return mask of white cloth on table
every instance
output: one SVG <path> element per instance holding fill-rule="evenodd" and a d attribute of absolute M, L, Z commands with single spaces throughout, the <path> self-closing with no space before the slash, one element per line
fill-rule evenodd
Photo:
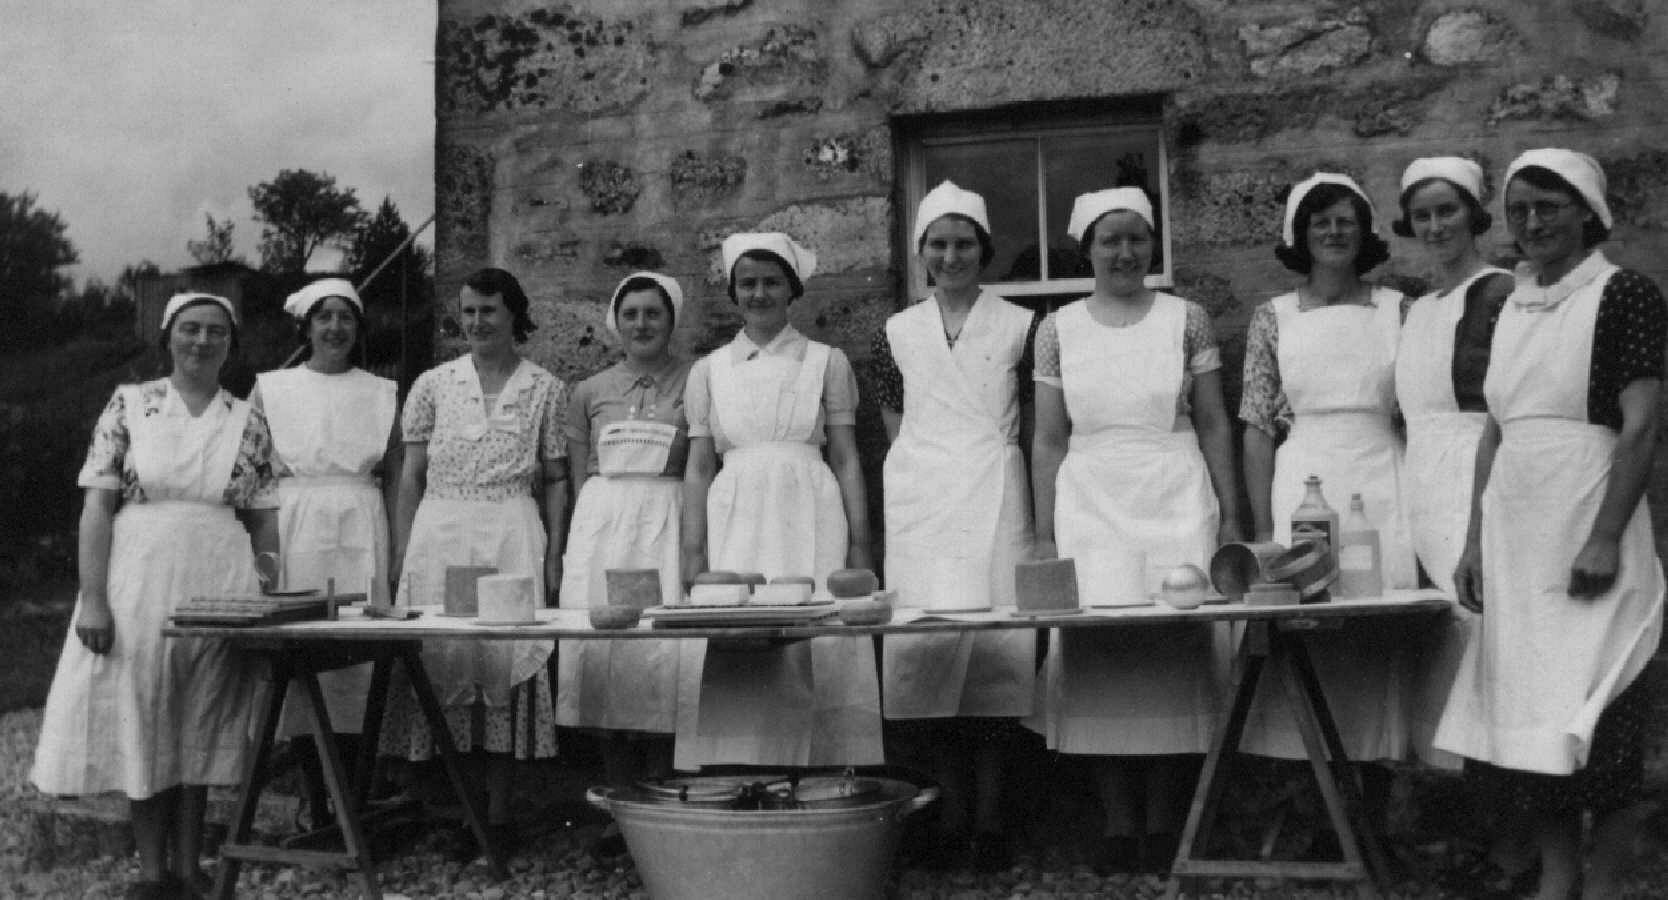
<path fill-rule="evenodd" d="M 1056 315 L 1062 389 L 1072 433 L 1056 478 L 1055 529 L 1059 555 L 1076 561 L 1081 603 L 1091 604 L 1113 593 L 1116 574 L 1107 566 L 1139 550 L 1149 568 L 1207 564 L 1219 528 L 1218 505 L 1195 433 L 1177 418 L 1178 398 L 1189 365 L 1184 349 L 1188 304 L 1161 292 L 1139 323 L 1111 328 L 1094 321 L 1087 301 L 1062 308 Z M 1045 669 L 1045 703 L 1032 727 L 1043 732 L 1049 747 L 1073 754 L 1171 754 L 1207 752 L 1215 717 L 1220 669 L 1212 625 L 1178 625 L 1141 629 L 1057 630 Z"/>
<path fill-rule="evenodd" d="M 953 348 L 946 341 L 939 305 L 933 297 L 891 317 L 884 327 L 905 386 L 902 424 L 884 462 L 887 588 L 897 591 L 899 605 L 925 608 L 978 609 L 1015 604 L 1015 565 L 1030 558 L 1033 541 L 1028 483 L 1018 440 L 1019 405 L 1015 370 L 1024 353 L 1032 314 L 992 294 L 978 296 Z M 883 707 L 887 718 L 1029 715 L 1033 706 L 1036 640 L 1028 630 L 883 638 Z"/>
<path fill-rule="evenodd" d="M 1502 438 L 1482 500 L 1484 615 L 1466 654 L 1436 735 L 1438 748 L 1506 768 L 1564 776 L 1585 767 L 1595 724 L 1606 706 L 1637 678 L 1660 642 L 1665 584 L 1645 502 L 1635 507 L 1620 539 L 1620 563 L 1616 585 L 1598 598 L 1573 598 L 1567 592 L 1573 558 L 1587 540 L 1606 491 L 1617 433 L 1587 420 L 1593 336 L 1604 287 L 1617 269 L 1596 253 L 1553 289 L 1563 300 L 1538 310 L 1507 303 L 1496 328 L 1484 392 L 1492 414 L 1502 424 Z"/>
<path fill-rule="evenodd" d="M 388 603 L 389 532 L 383 496 L 373 473 L 386 453 L 397 410 L 397 384 L 356 368 L 337 374 L 318 373 L 304 366 L 262 373 L 256 381 L 273 439 L 276 465 L 281 475 L 279 516 L 281 585 L 287 589 L 326 589 L 333 578 L 337 593 L 368 591 L 376 602 Z M 370 664 L 322 673 L 318 678 L 332 728 L 339 732 L 359 732 L 370 683 Z M 309 727 L 293 694 L 286 702 L 278 733 L 283 738 L 307 733 Z"/>
<path fill-rule="evenodd" d="M 732 444 L 708 493 L 708 562 L 715 569 L 757 571 L 768 577 L 807 574 L 821 583 L 845 562 L 849 535 L 839 485 L 811 439 L 822 411 L 823 379 L 833 349 L 811 341 L 802 360 L 769 353 L 738 362 L 726 345 L 707 357 L 712 409 Z M 682 641 L 675 766 L 684 770 L 708 764 L 809 765 L 869 764 L 882 762 L 878 678 L 871 639 L 827 637 L 762 651 L 710 650 L 705 641 Z"/>
<path fill-rule="evenodd" d="M 1394 408 L 1394 370 L 1400 324 L 1400 293 L 1379 287 L 1372 292 L 1370 305 L 1338 304 L 1301 311 L 1296 292 L 1272 299 L 1278 327 L 1278 363 L 1281 382 L 1296 417 L 1290 434 L 1276 453 L 1271 506 L 1277 543 L 1291 544 L 1291 516 L 1303 498 L 1305 477 L 1319 475 L 1327 502 L 1343 517 L 1352 493 L 1362 493 L 1367 516 L 1378 530 L 1385 589 L 1416 588 L 1416 566 L 1401 499 L 1403 449 L 1390 421 Z M 1348 624 L 1310 643 L 1310 655 L 1350 760 L 1404 759 L 1409 752 L 1410 632 L 1405 626 Z M 1304 758 L 1305 752 L 1285 694 L 1271 678 L 1263 680 L 1251 710 L 1241 747 L 1244 752 L 1293 759 Z"/>

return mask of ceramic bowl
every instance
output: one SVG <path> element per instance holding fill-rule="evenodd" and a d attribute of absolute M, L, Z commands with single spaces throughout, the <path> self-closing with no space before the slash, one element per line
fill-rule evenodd
<path fill-rule="evenodd" d="M 838 615 L 841 621 L 848 625 L 881 625 L 890 622 L 894 611 L 890 603 L 872 595 L 865 597 L 842 599 Z"/>
<path fill-rule="evenodd" d="M 621 630 L 635 627 L 642 618 L 642 610 L 636 607 L 623 605 L 610 605 L 606 606 L 594 606 L 589 609 L 589 619 L 593 628 L 601 630 Z"/>

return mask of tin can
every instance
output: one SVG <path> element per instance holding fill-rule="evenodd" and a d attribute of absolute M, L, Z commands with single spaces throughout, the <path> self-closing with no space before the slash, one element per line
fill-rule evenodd
<path fill-rule="evenodd" d="M 1240 600 L 1254 585 L 1272 582 L 1267 573 L 1269 563 L 1287 551 L 1286 546 L 1273 542 L 1237 542 L 1224 545 L 1211 556 L 1209 571 L 1210 582 L 1216 591 L 1232 600 Z"/>

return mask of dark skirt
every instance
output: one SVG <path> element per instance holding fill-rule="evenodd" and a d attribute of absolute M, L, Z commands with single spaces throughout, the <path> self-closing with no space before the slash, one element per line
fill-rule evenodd
<path fill-rule="evenodd" d="M 1587 766 L 1565 777 L 1517 770 L 1469 759 L 1465 760 L 1465 773 L 1489 807 L 1505 815 L 1524 817 L 1565 814 L 1587 811 L 1603 814 L 1631 805 L 1641 798 L 1644 763 L 1644 731 L 1650 716 L 1650 697 L 1645 677 L 1639 676 L 1607 706 L 1596 721 Z"/>

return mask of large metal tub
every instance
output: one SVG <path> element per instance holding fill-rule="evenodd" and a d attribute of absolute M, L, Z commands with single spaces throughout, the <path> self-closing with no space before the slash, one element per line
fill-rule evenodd
<path fill-rule="evenodd" d="M 883 897 L 905 817 L 937 799 L 938 789 L 889 778 L 837 776 L 802 780 L 786 792 L 787 778 L 772 782 L 731 777 L 692 777 L 671 783 L 621 789 L 591 788 L 586 797 L 592 805 L 610 812 L 618 823 L 645 886 L 655 900 L 712 900 L 716 898 L 771 900 L 857 900 Z M 767 794 L 753 793 L 753 802 L 782 808 L 737 808 L 737 795 L 749 785 L 767 784 Z"/>

